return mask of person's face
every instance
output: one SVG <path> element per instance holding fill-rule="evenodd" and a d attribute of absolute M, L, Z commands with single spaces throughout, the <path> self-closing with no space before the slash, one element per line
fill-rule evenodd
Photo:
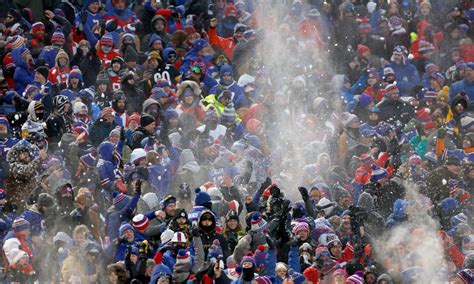
<path fill-rule="evenodd" d="M 108 279 L 110 283 L 117 283 L 118 281 L 118 277 L 116 273 L 114 272 L 110 272 L 108 275 Z"/>
<path fill-rule="evenodd" d="M 115 6 L 114 6 L 117 10 L 121 10 L 125 9 L 126 4 L 126 0 L 117 0 Z"/>
<path fill-rule="evenodd" d="M 112 114 L 108 114 L 103 117 L 106 122 L 108 123 L 112 123 L 114 120 L 114 116 Z"/>
<path fill-rule="evenodd" d="M 245 269 L 252 268 L 253 266 L 254 265 L 250 262 L 245 262 L 242 264 L 242 268 Z"/>
<path fill-rule="evenodd" d="M 21 162 L 28 163 L 31 159 L 28 153 L 26 152 L 21 152 L 19 155 L 19 159 Z"/>
<path fill-rule="evenodd" d="M 86 240 L 86 238 L 85 234 L 81 233 L 79 234 L 78 234 L 74 236 L 74 240 L 80 245 Z"/>
<path fill-rule="evenodd" d="M 167 99 L 167 96 L 162 96 L 164 97 L 160 97 L 157 101 L 162 105 L 164 105 L 167 101 L 168 97 Z"/>
<path fill-rule="evenodd" d="M 131 254 L 130 257 L 131 262 L 134 264 L 136 264 L 138 260 L 138 256 L 134 254 Z"/>
<path fill-rule="evenodd" d="M 122 236 L 129 242 L 132 242 L 134 238 L 134 234 L 133 230 L 126 230 L 123 234 Z"/>
<path fill-rule="evenodd" d="M 156 20 L 154 24 L 154 27 L 157 32 L 159 32 L 163 31 L 165 27 L 165 23 L 161 20 Z"/>
<path fill-rule="evenodd" d="M 227 222 L 228 227 L 232 230 L 235 230 L 236 229 L 238 225 L 238 221 L 234 219 L 232 219 L 228 221 Z"/>
<path fill-rule="evenodd" d="M 420 10 L 421 14 L 426 17 L 427 16 L 429 15 L 431 10 L 429 9 L 431 8 L 427 7 L 427 5 L 423 5 Z"/>
<path fill-rule="evenodd" d="M 146 126 L 145 127 L 146 130 L 150 133 L 152 133 L 154 130 L 154 123 L 152 123 Z"/>
<path fill-rule="evenodd" d="M 473 147 L 473 145 L 471 143 L 470 139 L 467 137 L 466 136 L 463 140 L 463 149 L 467 149 Z"/>
<path fill-rule="evenodd" d="M 152 46 L 152 50 L 162 51 L 163 49 L 163 45 L 161 41 L 159 40 L 157 40 L 153 42 Z"/>
<path fill-rule="evenodd" d="M 194 97 L 192 96 L 186 96 L 184 99 L 184 101 L 185 103 L 190 105 L 191 104 L 193 103 L 194 99 Z"/>
<path fill-rule="evenodd" d="M 6 23 L 9 23 L 13 21 L 14 19 L 14 18 L 11 14 L 7 14 L 6 21 Z"/>
<path fill-rule="evenodd" d="M 220 99 L 220 102 L 225 106 L 229 103 L 229 99 L 224 97 Z"/>
<path fill-rule="evenodd" d="M 398 5 L 394 3 L 391 3 L 389 7 L 389 13 L 390 15 L 394 15 L 398 14 Z"/>
<path fill-rule="evenodd" d="M 134 69 L 136 65 L 136 61 L 127 61 L 126 64 L 127 67 L 131 69 Z"/>
<path fill-rule="evenodd" d="M 287 273 L 286 269 L 285 269 L 279 268 L 281 269 L 276 270 L 277 276 L 281 278 L 285 278 Z"/>
<path fill-rule="evenodd" d="M 403 59 L 403 55 L 399 53 L 394 53 L 393 56 L 395 62 L 397 63 L 401 63 Z"/>
<path fill-rule="evenodd" d="M 129 123 L 129 124 L 128 128 L 132 130 L 136 130 L 134 129 L 138 128 L 138 124 L 137 121 L 133 120 L 132 119 Z"/>
<path fill-rule="evenodd" d="M 205 219 L 201 221 L 201 225 L 204 227 L 208 227 L 212 226 L 212 221 L 208 219 Z"/>
<path fill-rule="evenodd" d="M 300 230 L 297 234 L 300 238 L 300 240 L 304 241 L 308 239 L 309 235 L 309 232 L 305 230 Z"/>
<path fill-rule="evenodd" d="M 125 101 L 123 100 L 119 100 L 117 103 L 117 107 L 120 109 L 124 109 L 125 107 Z"/>
<path fill-rule="evenodd" d="M 345 284 L 346 282 L 346 280 L 344 276 L 342 275 L 337 275 L 333 277 L 333 284 Z"/>
<path fill-rule="evenodd" d="M 119 139 L 120 139 L 119 135 L 113 134 L 109 136 L 109 141 L 115 144 L 118 143 Z"/>
<path fill-rule="evenodd" d="M 79 84 L 79 79 L 77 78 L 72 78 L 70 81 L 71 84 L 73 88 L 77 88 Z"/>
<path fill-rule="evenodd" d="M 135 80 L 132 78 L 131 78 L 127 80 L 127 83 L 130 85 L 134 85 L 135 84 Z"/>
<path fill-rule="evenodd" d="M 58 59 L 59 65 L 60 66 L 66 66 L 68 64 L 68 60 L 66 58 L 62 57 Z"/>
<path fill-rule="evenodd" d="M 365 278 L 366 280 L 366 282 L 367 284 L 371 284 L 376 282 L 376 278 L 374 274 L 372 273 L 368 273 L 370 274 L 367 274 Z"/>
<path fill-rule="evenodd" d="M 154 69 L 156 69 L 159 65 L 159 61 L 156 59 L 150 59 L 149 62 L 150 66 Z"/>
<path fill-rule="evenodd" d="M 369 115 L 369 120 L 373 121 L 377 121 L 378 119 L 378 114 L 374 112 L 371 112 Z"/>
<path fill-rule="evenodd" d="M 377 83 L 377 79 L 374 77 L 369 77 L 367 81 L 369 85 L 373 86 L 374 85 Z"/>
<path fill-rule="evenodd" d="M 351 201 L 349 197 L 345 197 L 343 198 L 339 201 L 339 204 L 344 208 L 349 208 L 351 204 Z"/>
<path fill-rule="evenodd" d="M 8 133 L 8 128 L 4 125 L 0 125 L 0 134 L 4 134 Z"/>
<path fill-rule="evenodd" d="M 92 263 L 96 261 L 96 255 L 92 253 L 87 253 L 86 256 L 88 262 Z"/>
<path fill-rule="evenodd" d="M 98 12 L 100 7 L 99 3 L 98 2 L 94 2 L 90 4 L 89 4 L 88 8 L 90 12 L 94 14 Z"/>
<path fill-rule="evenodd" d="M 170 53 L 169 55 L 168 53 L 168 58 L 167 58 L 169 63 L 173 64 L 176 60 L 177 58 L 177 54 L 175 53 Z"/>
<path fill-rule="evenodd" d="M 430 85 L 433 90 L 438 91 L 440 90 L 440 87 L 438 83 L 435 79 L 431 79 L 430 81 Z"/>
<path fill-rule="evenodd" d="M 102 83 L 98 85 L 98 89 L 100 93 L 105 93 L 107 90 L 107 84 Z"/>
<path fill-rule="evenodd" d="M 112 65 L 112 70 L 115 72 L 119 72 L 121 67 L 121 64 L 117 62 L 114 62 Z"/>
<path fill-rule="evenodd" d="M 165 209 L 165 213 L 169 216 L 174 216 L 176 212 L 176 204 L 174 203 L 170 203 Z"/>
<path fill-rule="evenodd" d="M 39 72 L 35 72 L 34 77 L 34 79 L 35 81 L 41 83 L 39 84 L 44 84 L 46 81 L 44 77 Z"/>
<path fill-rule="evenodd" d="M 179 225 L 183 225 L 186 224 L 186 220 L 187 222 L 186 218 L 182 217 L 178 217 L 180 218 L 176 218 L 178 219 L 176 220 Z"/>
<path fill-rule="evenodd" d="M 466 68 L 464 72 L 465 72 L 464 76 L 467 81 L 472 82 L 474 81 L 474 70 L 470 68 Z"/>
<path fill-rule="evenodd" d="M 464 110 L 464 108 L 462 104 L 457 104 L 455 107 L 455 111 L 459 114 L 463 112 Z"/>
<path fill-rule="evenodd" d="M 154 266 L 150 265 L 149 264 L 146 268 L 145 273 L 145 275 L 149 276 L 150 277 L 151 277 L 153 270 Z"/>
<path fill-rule="evenodd" d="M 445 99 L 438 99 L 437 102 L 437 107 L 441 109 L 444 109 L 447 105 L 447 101 L 446 103 Z"/>
<path fill-rule="evenodd" d="M 360 122 L 357 118 L 356 120 L 352 121 L 349 125 L 350 128 L 355 128 L 353 129 L 358 128 L 360 127 Z"/>
<path fill-rule="evenodd" d="M 240 31 L 235 33 L 234 32 L 234 37 L 238 40 L 242 38 L 243 34 L 244 33 Z"/>
<path fill-rule="evenodd" d="M 174 117 L 173 117 L 169 119 L 170 126 L 175 127 L 177 126 L 179 122 L 178 118 Z"/>
<path fill-rule="evenodd" d="M 338 245 L 333 246 L 330 250 L 331 254 L 337 259 L 341 257 L 342 253 L 342 246 L 338 244 Z"/>
<path fill-rule="evenodd" d="M 455 174 L 459 174 L 461 170 L 461 167 L 457 165 L 447 165 L 448 172 L 449 170 L 450 172 Z"/>

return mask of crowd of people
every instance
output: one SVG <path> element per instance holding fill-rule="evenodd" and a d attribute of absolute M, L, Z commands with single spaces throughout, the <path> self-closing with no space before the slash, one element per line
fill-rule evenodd
<path fill-rule="evenodd" d="M 474 2 L 467 0 L 296 0 L 292 1 L 240 0 L 2 0 L 0 15 L 0 195 L 1 282 L 7 283 L 336 283 L 465 283 L 474 284 L 473 190 L 474 186 Z M 416 247 L 434 237 L 435 260 L 427 259 Z M 404 238 L 389 237 L 403 228 Z"/>

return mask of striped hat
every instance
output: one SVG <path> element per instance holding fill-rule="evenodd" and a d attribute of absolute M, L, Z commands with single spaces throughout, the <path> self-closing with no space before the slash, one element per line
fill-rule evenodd
<path fill-rule="evenodd" d="M 378 165 L 373 164 L 372 166 L 371 181 L 377 182 L 382 179 L 387 177 L 388 176 L 388 172 L 383 168 L 376 166 Z"/>
<path fill-rule="evenodd" d="M 467 64 L 463 61 L 465 60 L 459 60 L 458 62 L 457 60 L 455 67 L 456 65 L 456 70 L 459 71 L 463 70 L 467 68 Z"/>
<path fill-rule="evenodd" d="M 443 87 L 445 82 L 445 78 L 443 74 L 439 72 L 433 72 L 435 73 L 431 74 L 431 79 L 435 80 L 441 88 L 442 87 Z"/>
<path fill-rule="evenodd" d="M 176 264 L 180 264 L 191 263 L 190 253 L 185 251 L 184 249 L 179 249 L 176 259 Z"/>
<path fill-rule="evenodd" d="M 308 233 L 310 232 L 308 224 L 305 222 L 298 222 L 293 228 L 292 233 L 295 234 L 296 234 L 301 231 L 307 231 Z"/>
<path fill-rule="evenodd" d="M 137 214 L 137 215 L 133 217 L 132 221 L 132 225 L 136 230 L 140 231 L 144 231 L 148 228 L 149 224 L 149 220 L 145 215 L 141 214 Z"/>
<path fill-rule="evenodd" d="M 2 125 L 8 128 L 9 126 L 9 122 L 7 118 L 5 116 L 1 115 L 0 118 L 0 125 Z"/>
<path fill-rule="evenodd" d="M 71 78 L 76 78 L 80 80 L 81 82 L 82 80 L 83 79 L 81 70 L 76 66 L 69 72 L 68 79 L 69 80 L 73 79 Z"/>
<path fill-rule="evenodd" d="M 399 94 L 399 90 L 396 84 L 388 84 L 385 88 L 385 97 L 389 97 L 393 94 Z"/>
<path fill-rule="evenodd" d="M 434 45 L 428 41 L 421 39 L 419 42 L 418 47 L 418 51 L 419 53 L 423 53 L 432 52 L 434 49 Z"/>
<path fill-rule="evenodd" d="M 100 43 L 102 46 L 106 46 L 113 47 L 114 45 L 114 40 L 111 34 L 104 34 L 101 39 L 100 42 Z"/>
<path fill-rule="evenodd" d="M 120 193 L 114 192 L 114 196 L 112 201 L 112 205 L 118 210 L 124 209 L 126 205 L 127 205 L 130 198 L 126 195 L 122 193 Z"/>
<path fill-rule="evenodd" d="M 425 72 L 429 75 L 433 74 L 435 72 L 439 72 L 439 66 L 436 66 L 438 65 L 431 63 L 427 63 L 429 64 L 426 64 L 425 68 Z"/>
<path fill-rule="evenodd" d="M 25 219 L 21 217 L 17 217 L 13 222 L 12 226 L 14 231 L 17 232 L 19 232 L 25 230 L 30 229 L 30 223 Z"/>
<path fill-rule="evenodd" d="M 254 213 L 252 217 L 251 224 L 251 231 L 256 232 L 262 231 L 266 229 L 268 224 L 267 223 L 262 217 L 259 213 Z"/>
<path fill-rule="evenodd" d="M 54 32 L 51 38 L 51 43 L 54 44 L 56 43 L 60 44 L 64 44 L 65 42 L 65 37 L 62 31 L 58 30 Z"/>
<path fill-rule="evenodd" d="M 364 282 L 363 273 L 362 271 L 358 271 L 354 273 L 354 274 L 347 278 L 346 283 L 353 284 L 363 284 Z"/>
<path fill-rule="evenodd" d="M 391 16 L 388 22 L 388 23 L 390 30 L 395 31 L 393 30 L 398 30 L 402 28 L 402 19 L 400 17 L 396 16 Z"/>
<path fill-rule="evenodd" d="M 383 74 L 385 77 L 388 76 L 395 76 L 394 70 L 390 67 L 385 67 L 383 70 Z"/>
<path fill-rule="evenodd" d="M 93 168 L 96 163 L 97 158 L 96 157 L 96 153 L 91 153 L 80 156 L 80 160 L 81 164 L 82 164 L 87 168 Z"/>
<path fill-rule="evenodd" d="M 369 22 L 363 22 L 359 24 L 359 32 L 364 33 L 370 33 L 372 30 L 372 28 Z"/>
<path fill-rule="evenodd" d="M 7 46 L 5 47 L 13 49 L 21 47 L 24 45 L 25 40 L 23 37 L 16 35 L 14 36 L 9 38 L 8 41 Z"/>

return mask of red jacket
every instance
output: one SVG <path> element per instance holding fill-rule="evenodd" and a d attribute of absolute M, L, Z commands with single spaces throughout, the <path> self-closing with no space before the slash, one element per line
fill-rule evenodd
<path fill-rule="evenodd" d="M 210 28 L 208 32 L 209 40 L 210 44 L 215 46 L 221 49 L 225 54 L 229 60 L 232 60 L 232 57 L 233 51 L 236 45 L 236 42 L 233 37 L 229 38 L 223 38 L 218 36 L 217 33 L 216 28 Z"/>

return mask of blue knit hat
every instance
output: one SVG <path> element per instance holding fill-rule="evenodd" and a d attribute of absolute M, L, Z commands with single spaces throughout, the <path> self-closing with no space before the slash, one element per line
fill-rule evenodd
<path fill-rule="evenodd" d="M 6 199 L 7 195 L 7 192 L 3 189 L 0 188 L 0 200 Z"/>
<path fill-rule="evenodd" d="M 241 266 L 243 266 L 243 263 L 248 262 L 252 263 L 254 268 L 255 266 L 256 268 L 256 263 L 255 259 L 251 253 L 248 253 L 247 255 L 243 257 L 240 263 Z"/>
<path fill-rule="evenodd" d="M 196 188 L 195 191 L 196 194 L 195 199 L 195 205 L 200 206 L 202 206 L 207 203 L 211 201 L 211 197 L 210 196 L 207 192 L 201 191 L 201 189 L 200 188 Z"/>
<path fill-rule="evenodd" d="M 176 203 L 176 198 L 172 195 L 166 195 L 163 200 L 162 203 L 163 207 L 162 205 L 162 210 L 165 210 L 167 206 L 173 203 Z"/>
<path fill-rule="evenodd" d="M 208 253 L 208 259 L 223 257 L 223 251 L 221 247 L 220 241 L 217 239 L 215 239 L 210 247 L 209 246 Z"/>
<path fill-rule="evenodd" d="M 166 120 L 168 120 L 172 118 L 178 118 L 179 116 L 178 112 L 174 109 L 172 108 L 168 108 L 165 113 Z"/>
<path fill-rule="evenodd" d="M 152 89 L 150 98 L 155 99 L 153 100 L 158 100 L 159 98 L 164 97 L 168 95 L 164 89 L 160 87 L 159 87 L 155 84 Z"/>
<path fill-rule="evenodd" d="M 30 223 L 25 219 L 21 217 L 17 217 L 13 222 L 12 227 L 14 231 L 15 232 L 19 232 L 25 230 L 30 229 Z"/>
<path fill-rule="evenodd" d="M 379 167 L 376 165 L 372 165 L 371 181 L 377 182 L 382 179 L 387 177 L 388 176 L 388 172 L 383 168 Z"/>
<path fill-rule="evenodd" d="M 86 154 L 80 157 L 80 161 L 86 168 L 90 168 L 95 166 L 94 165 L 96 164 L 97 157 L 96 159 L 97 154 L 95 153 L 88 153 L 90 154 Z"/>
<path fill-rule="evenodd" d="M 196 40 L 192 43 L 192 48 L 196 51 L 198 52 L 205 48 L 205 47 L 209 46 L 209 43 L 204 39 L 200 38 Z"/>
<path fill-rule="evenodd" d="M 112 203 L 117 210 L 119 211 L 125 208 L 129 202 L 130 198 L 130 197 L 122 193 L 114 192 L 113 195 L 113 199 Z"/>
<path fill-rule="evenodd" d="M 3 125 L 8 128 L 9 127 L 9 123 L 6 117 L 2 115 L 1 117 L 0 115 L 0 125 Z"/>
<path fill-rule="evenodd" d="M 124 232 L 128 230 L 132 230 L 134 233 L 135 231 L 132 225 L 128 223 L 122 223 L 119 229 L 119 236 L 122 236 Z"/>

